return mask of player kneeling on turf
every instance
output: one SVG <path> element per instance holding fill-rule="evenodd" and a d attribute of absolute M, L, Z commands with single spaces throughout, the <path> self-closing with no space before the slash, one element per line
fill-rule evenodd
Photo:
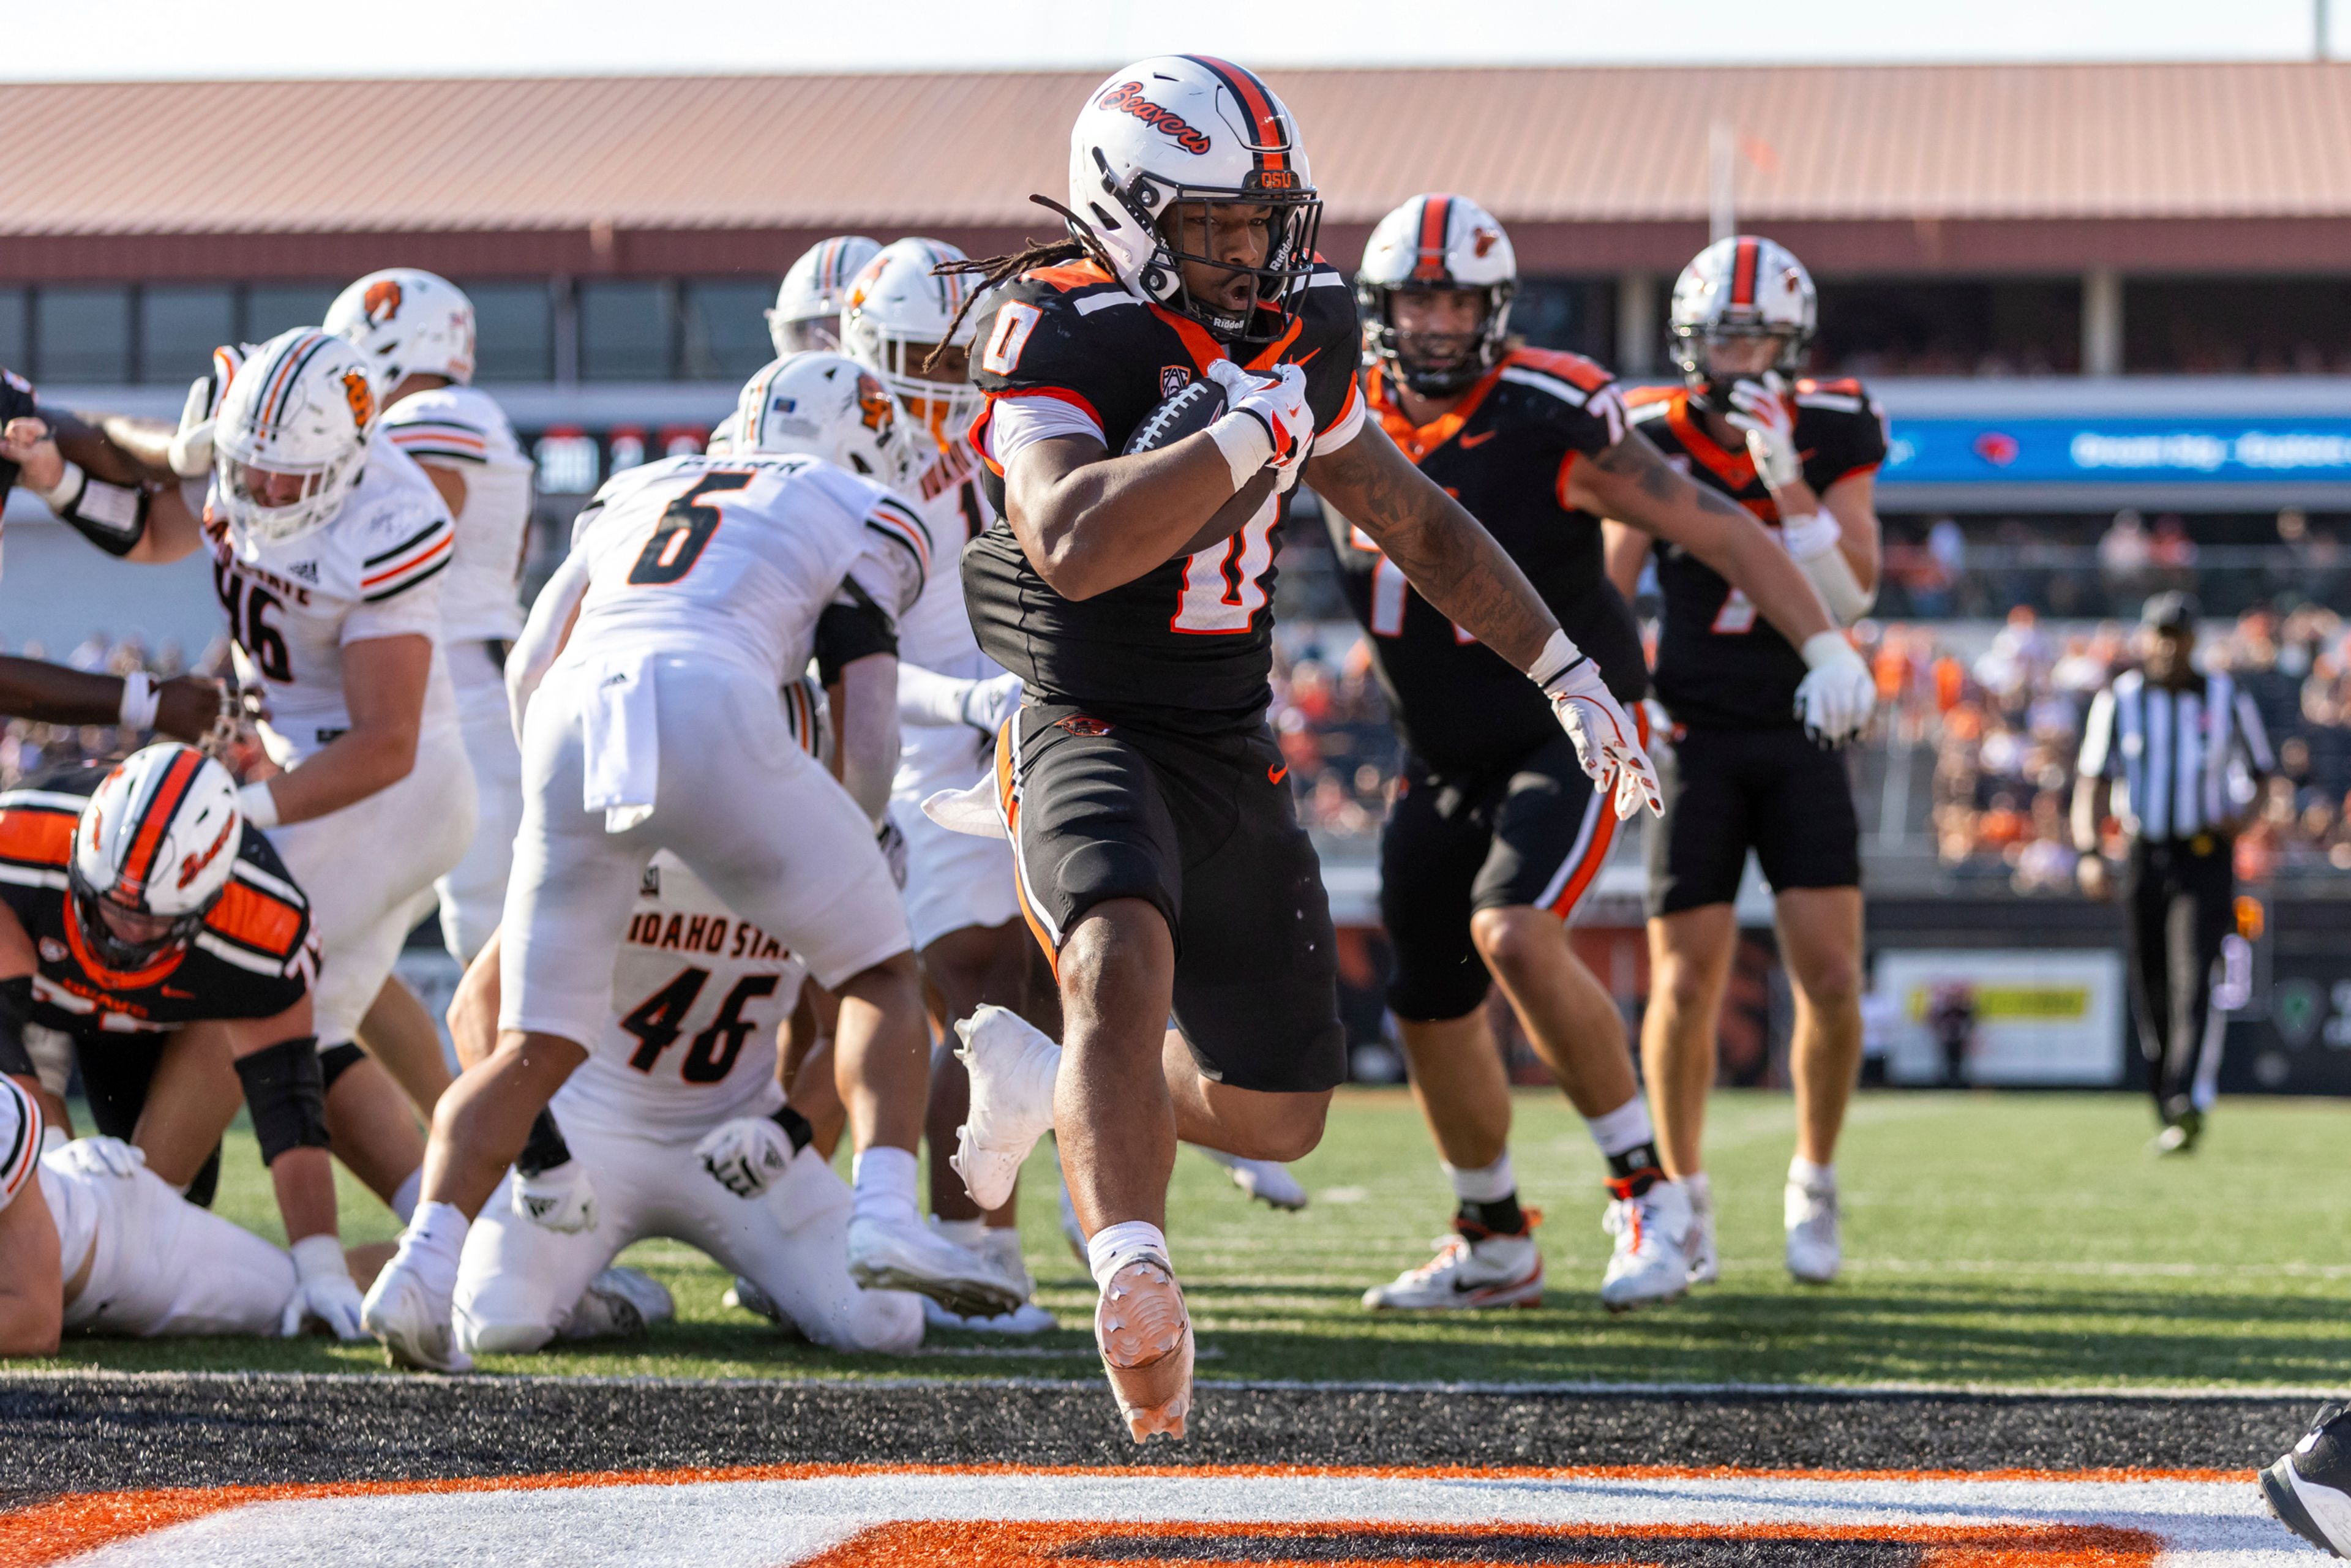
<path fill-rule="evenodd" d="M 805 1155 L 810 1124 L 786 1105 L 776 1074 L 778 1027 L 797 1000 L 807 966 L 758 925 L 738 919 L 674 856 L 663 852 L 648 866 L 613 975 L 613 1007 L 586 1061 L 558 1092 L 526 1158 L 531 1169 L 508 1177 L 466 1235 L 454 1303 L 458 1349 L 466 1354 L 529 1352 L 550 1342 L 623 1332 L 668 1311 L 665 1291 L 632 1270 L 607 1269 L 622 1248 L 651 1236 L 686 1241 L 757 1286 L 809 1339 L 839 1350 L 904 1353 L 920 1344 L 925 1322 L 916 1296 L 860 1288 L 849 1274 L 846 1248 L 852 1194 L 819 1155 Z M 451 1013 L 462 1056 L 486 1057 L 495 1044 L 501 944 L 496 936 L 468 971 Z"/>
<path fill-rule="evenodd" d="M 1020 1292 L 993 1264 L 934 1235 L 914 1212 L 914 1144 L 922 1126 L 921 1082 L 894 1099 L 885 1086 L 903 1067 L 923 1068 L 924 1021 L 907 924 L 881 841 L 896 752 L 894 622 L 920 592 L 932 551 L 920 518 L 865 474 L 903 473 L 904 443 L 880 382 L 840 356 L 807 355 L 765 367 L 744 389 L 737 447 L 726 457 L 684 456 L 635 469 L 608 484 L 576 522 L 573 551 L 535 608 L 513 668 L 548 670 L 534 695 L 526 679 L 510 684 L 522 715 L 527 803 L 503 921 L 498 1046 L 440 1101 L 427 1159 L 423 1202 L 368 1299 L 366 1321 L 399 1362 L 444 1371 L 467 1365 L 450 1322 L 465 1231 L 524 1146 L 534 1120 L 607 1030 L 613 973 L 644 871 L 667 849 L 730 908 L 802 956 L 814 979 L 841 998 L 834 1048 L 859 1158 L 858 1195 L 847 1234 L 852 1270 L 861 1281 L 921 1288 L 966 1311 L 1009 1311 Z M 794 739 L 779 694 L 813 655 L 844 678 L 843 789 Z M 748 1178 L 791 1164 L 782 1128 Z"/>

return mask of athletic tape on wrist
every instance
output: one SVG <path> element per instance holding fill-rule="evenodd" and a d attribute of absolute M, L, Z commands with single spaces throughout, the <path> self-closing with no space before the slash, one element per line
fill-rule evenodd
<path fill-rule="evenodd" d="M 246 821 L 257 828 L 266 830 L 279 824 L 277 805 L 268 782 L 261 781 L 244 786 L 238 792 L 238 803 Z"/>
<path fill-rule="evenodd" d="M 322 1277 L 331 1277 L 339 1273 L 349 1278 L 348 1261 L 338 1235 L 333 1232 L 320 1232 L 294 1240 L 288 1249 L 298 1268 L 298 1279 L 305 1282 Z"/>
<path fill-rule="evenodd" d="M 69 461 L 60 484 L 43 497 L 61 519 L 106 553 L 119 558 L 127 556 L 144 536 L 149 497 L 141 486 L 115 485 L 88 475 Z"/>
<path fill-rule="evenodd" d="M 1252 480 L 1271 458 L 1277 446 L 1272 434 L 1263 419 L 1252 413 L 1234 411 L 1222 415 L 1207 427 L 1207 433 L 1228 462 L 1236 493 Z"/>
<path fill-rule="evenodd" d="M 122 727 L 143 731 L 153 727 L 159 706 L 159 688 L 153 677 L 142 672 L 135 672 L 124 677 L 124 688 L 119 707 L 118 721 Z"/>
<path fill-rule="evenodd" d="M 1554 629 L 1526 674 L 1539 686 L 1547 691 L 1562 676 L 1586 657 L 1563 630 Z"/>

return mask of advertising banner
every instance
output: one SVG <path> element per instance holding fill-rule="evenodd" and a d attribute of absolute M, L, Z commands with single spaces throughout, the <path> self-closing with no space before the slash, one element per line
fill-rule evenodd
<path fill-rule="evenodd" d="M 2126 1003 L 2123 958 L 2118 952 L 2089 950 L 1901 949 L 1882 952 L 1876 964 L 1877 1016 L 1886 1019 L 1887 1079 L 1895 1084 L 2012 1085 L 2101 1087 L 2119 1084 L 2124 1079 Z"/>

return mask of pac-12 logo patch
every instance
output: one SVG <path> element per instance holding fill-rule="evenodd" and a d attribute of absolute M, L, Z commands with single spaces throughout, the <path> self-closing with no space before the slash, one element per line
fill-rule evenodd
<path fill-rule="evenodd" d="M 68 951 L 64 943 L 54 937 L 43 936 L 39 944 L 40 954 L 45 962 L 62 963 L 68 957 Z"/>
<path fill-rule="evenodd" d="M 1193 381 L 1193 373 L 1188 367 L 1174 365 L 1163 366 L 1160 374 L 1160 394 L 1163 400 L 1174 396 Z"/>

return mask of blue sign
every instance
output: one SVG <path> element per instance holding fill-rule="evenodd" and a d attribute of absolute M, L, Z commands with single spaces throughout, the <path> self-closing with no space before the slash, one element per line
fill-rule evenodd
<path fill-rule="evenodd" d="M 1881 478 L 1895 484 L 2215 483 L 2351 482 L 2351 418 L 2200 421 L 2130 418 L 2079 420 L 2024 419 L 2012 421 L 1896 418 Z"/>

